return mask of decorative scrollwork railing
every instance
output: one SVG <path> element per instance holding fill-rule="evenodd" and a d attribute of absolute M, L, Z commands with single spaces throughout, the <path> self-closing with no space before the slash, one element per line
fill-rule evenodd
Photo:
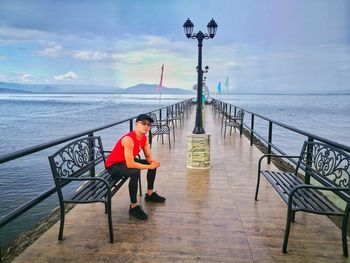
<path fill-rule="evenodd" d="M 305 142 L 303 149 L 302 155 L 302 162 L 306 164 L 306 168 L 313 172 L 323 176 L 327 180 L 341 187 L 350 188 L 350 156 L 346 153 L 339 149 L 326 144 L 321 143 Z"/>
<path fill-rule="evenodd" d="M 68 177 L 72 176 L 83 167 L 87 166 L 91 163 L 98 161 L 104 157 L 102 145 L 99 138 L 95 137 L 88 137 L 82 140 L 72 142 L 68 146 L 61 149 L 55 154 L 53 158 L 56 165 L 56 173 L 57 177 Z"/>

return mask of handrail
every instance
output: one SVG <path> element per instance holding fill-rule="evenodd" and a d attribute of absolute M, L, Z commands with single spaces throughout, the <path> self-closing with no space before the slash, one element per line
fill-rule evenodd
<path fill-rule="evenodd" d="M 86 135 L 112 127 L 131 120 L 135 119 L 137 116 L 132 116 L 134 117 L 129 118 L 116 122 L 103 126 L 97 128 L 82 132 L 72 135 L 61 138 L 45 143 L 33 146 L 20 150 L 10 153 L 1 155 L 0 158 L 0 164 L 19 158 L 39 151 L 49 148 L 68 141 L 78 138 L 82 136 Z M 149 113 L 159 111 L 168 107 L 174 106 L 187 101 L 189 100 L 185 100 L 180 102 L 165 106 L 149 112 L 146 113 Z"/>
<path fill-rule="evenodd" d="M 251 114 L 251 116 L 258 117 L 269 122 L 270 123 L 274 125 L 276 125 L 294 132 L 307 137 L 310 140 L 315 140 L 329 144 L 345 151 L 350 152 L 350 146 L 345 145 L 328 139 L 322 137 L 309 132 L 304 131 L 302 130 L 272 119 L 256 113 L 252 111 L 247 110 L 241 107 L 216 99 L 213 98 L 213 102 L 222 104 L 222 108 L 221 109 L 227 114 L 230 112 L 227 110 L 228 106 L 234 107 L 236 113 L 236 108 L 240 109 L 247 113 Z M 257 133 L 254 129 L 250 128 L 247 124 L 243 124 L 250 132 L 256 135 L 264 141 L 267 145 L 272 147 L 282 154 L 286 154 L 284 152 L 271 142 L 269 142 L 261 135 Z M 254 126 L 254 121 L 252 121 L 252 126 Z"/>
<path fill-rule="evenodd" d="M 0 158 L 0 164 L 8 162 L 22 157 L 27 156 L 36 152 L 44 150 L 60 144 L 80 137 L 86 135 L 91 135 L 96 132 L 130 121 L 130 130 L 132 130 L 132 120 L 138 116 L 134 116 L 129 118 L 106 125 L 93 129 L 85 131 L 72 135 L 61 138 L 54 140 L 41 144 L 33 146 L 7 154 L 1 155 Z M 56 187 L 52 187 L 34 198 L 13 210 L 9 213 L 5 215 L 0 218 L 0 229 L 33 207 L 49 197 L 56 192 Z M 179 107 L 179 104 L 183 106 L 188 103 L 193 99 L 187 99 L 170 105 L 168 105 L 146 113 L 157 112 L 158 110 L 161 115 L 162 110 L 168 107 Z"/>

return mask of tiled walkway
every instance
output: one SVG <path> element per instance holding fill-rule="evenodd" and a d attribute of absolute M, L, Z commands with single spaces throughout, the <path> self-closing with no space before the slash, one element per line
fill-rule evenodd
<path fill-rule="evenodd" d="M 175 145 L 169 150 L 167 145 L 156 141 L 152 149 L 154 157 L 160 160 L 161 166 L 157 173 L 156 187 L 159 193 L 167 197 L 166 204 L 149 204 L 140 199 L 143 206 L 149 215 L 148 221 L 144 222 L 129 217 L 128 212 L 129 201 L 127 185 L 113 199 L 113 216 L 115 239 L 114 245 L 108 242 L 107 218 L 102 204 L 79 205 L 67 214 L 64 236 L 64 241 L 57 241 L 58 223 L 18 257 L 15 262 L 191 262 L 346 262 L 350 261 L 342 256 L 341 232 L 327 217 L 300 213 L 296 215 L 296 223 L 292 225 L 287 255 L 281 252 L 286 218 L 286 206 L 272 188 L 262 179 L 259 203 L 254 201 L 257 167 L 257 161 L 262 152 L 251 146 L 245 137 L 240 138 L 237 133 L 224 139 L 220 132 L 220 120 L 213 116 L 211 108 L 207 107 L 205 131 L 212 134 L 211 149 L 211 170 L 190 170 L 186 168 L 186 134 L 192 131 L 194 124 L 194 112 L 186 121 L 184 130 L 178 127 Z M 145 177 L 142 186 L 146 186 Z"/>

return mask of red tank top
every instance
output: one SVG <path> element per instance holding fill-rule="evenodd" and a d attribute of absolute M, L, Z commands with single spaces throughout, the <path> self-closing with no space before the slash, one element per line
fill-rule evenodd
<path fill-rule="evenodd" d="M 127 136 L 131 138 L 132 139 L 134 143 L 133 152 L 133 156 L 134 158 L 140 153 L 141 149 L 145 146 L 147 139 L 147 138 L 144 134 L 140 140 L 136 138 L 136 134 L 135 131 L 131 131 L 125 135 L 120 139 L 119 139 L 111 153 L 108 157 L 105 162 L 105 167 L 107 168 L 115 164 L 119 163 L 126 164 L 125 159 L 124 151 L 124 147 L 121 142 L 123 138 Z"/>

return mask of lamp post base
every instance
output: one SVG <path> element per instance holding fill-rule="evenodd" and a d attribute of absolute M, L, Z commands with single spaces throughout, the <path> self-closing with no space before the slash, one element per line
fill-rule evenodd
<path fill-rule="evenodd" d="M 211 134 L 188 134 L 187 137 L 187 168 L 194 169 L 210 169 L 210 142 Z"/>
<path fill-rule="evenodd" d="M 201 120 L 201 124 L 198 125 L 196 121 L 196 123 L 193 131 L 191 132 L 194 134 L 205 134 L 205 129 L 204 131 L 205 125 L 205 106 L 203 105 L 200 111 L 202 113 L 200 114 Z M 197 119 L 197 116 L 196 117 Z"/>
<path fill-rule="evenodd" d="M 198 127 L 196 126 L 193 131 L 192 133 L 195 134 L 205 134 L 205 131 L 203 127 Z"/>

